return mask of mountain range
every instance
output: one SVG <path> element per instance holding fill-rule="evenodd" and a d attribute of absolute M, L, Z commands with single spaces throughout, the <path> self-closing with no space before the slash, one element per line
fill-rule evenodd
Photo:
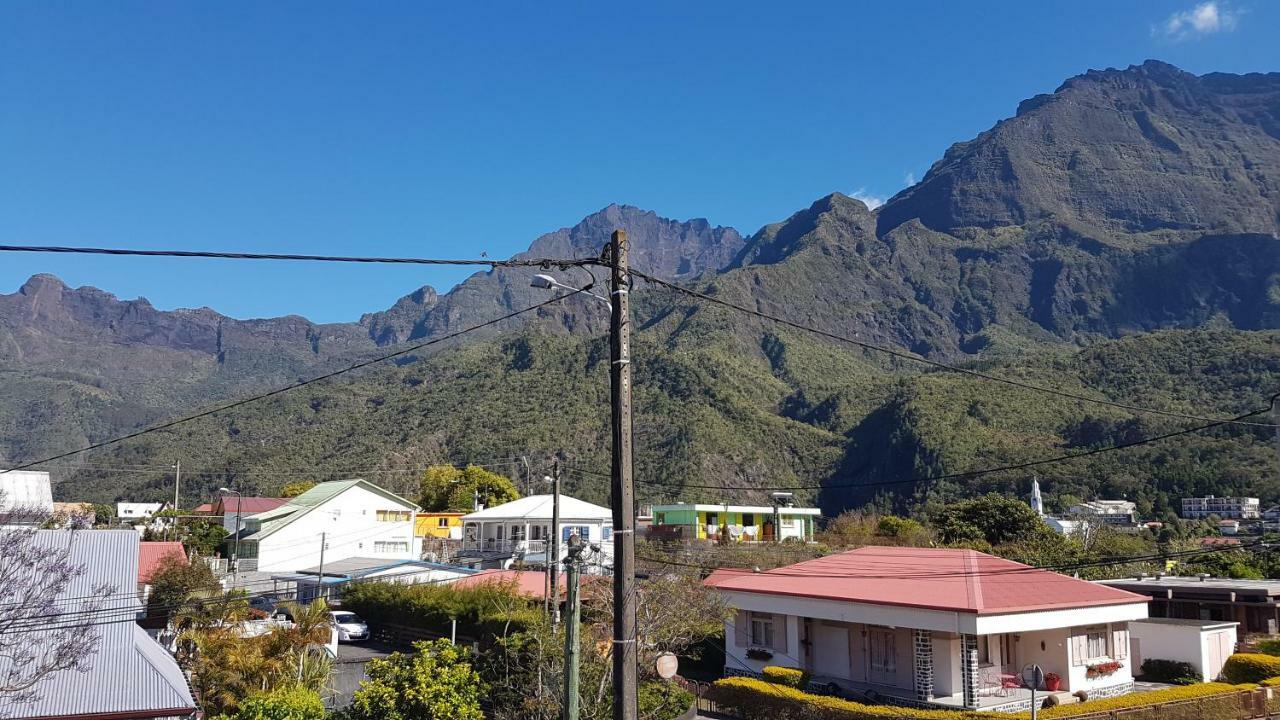
<path fill-rule="evenodd" d="M 1016 114 L 970 141 L 954 144 L 920 181 L 875 209 L 837 192 L 747 237 L 704 220 L 676 221 L 618 204 L 535 240 L 520 258 L 596 258 L 614 228 L 629 231 L 633 267 L 739 305 L 872 345 L 1084 394 L 1194 415 L 1232 415 L 1261 407 L 1280 386 L 1280 148 L 1280 73 L 1196 76 L 1150 60 L 1123 70 L 1090 71 L 1018 106 Z M 692 300 L 667 289 L 639 287 L 636 296 L 637 471 L 644 500 L 757 497 L 765 487 L 792 486 L 830 512 L 870 503 L 885 507 L 927 506 L 988 489 L 1020 491 L 1025 472 L 937 482 L 912 481 L 1112 443 L 1188 425 L 1166 417 L 1139 415 L 958 375 Z M 483 462 L 521 474 L 555 453 L 567 461 L 570 490 L 597 501 L 607 494 L 598 473 L 608 468 L 606 314 L 600 302 L 578 296 L 468 339 L 109 448 L 59 467 L 59 497 L 93 499 L 163 494 L 173 458 L 192 468 L 191 498 L 227 482 L 268 493 L 289 479 L 359 473 L 409 491 L 414 470 L 429 462 Z M 187 411 L 290 382 L 497 317 L 548 298 L 528 285 L 535 268 L 500 268 L 474 275 L 445 294 L 424 287 L 355 323 L 316 325 L 298 317 L 237 321 L 207 309 L 168 312 L 40 275 L 0 301 L 0 384 L 8 401 L 0 408 L 0 455 L 15 463 L 95 442 Z M 1244 492 L 1280 501 L 1280 474 L 1265 429 L 1229 425 L 1186 439 L 1042 468 L 1051 503 L 1107 493 L 1134 498 L 1151 513 L 1167 511 L 1177 493 Z"/>

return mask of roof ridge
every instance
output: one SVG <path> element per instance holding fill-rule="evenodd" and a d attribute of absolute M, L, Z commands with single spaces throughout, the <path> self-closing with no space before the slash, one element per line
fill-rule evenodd
<path fill-rule="evenodd" d="M 963 559 L 965 568 L 966 588 L 970 605 L 976 610 L 981 611 L 985 606 L 982 595 L 982 585 L 981 578 L 978 572 L 978 551 L 969 548 L 963 555 Z"/>

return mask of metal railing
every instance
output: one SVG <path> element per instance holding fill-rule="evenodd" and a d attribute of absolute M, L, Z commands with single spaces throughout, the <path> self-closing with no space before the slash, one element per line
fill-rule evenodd
<path fill-rule="evenodd" d="M 463 541 L 462 549 L 467 552 L 527 554 L 540 554 L 546 552 L 547 542 L 543 540 L 518 540 L 487 538 L 480 539 L 467 539 Z"/>

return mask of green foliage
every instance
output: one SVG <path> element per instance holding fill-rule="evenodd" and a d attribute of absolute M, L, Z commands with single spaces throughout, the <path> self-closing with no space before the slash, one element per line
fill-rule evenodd
<path fill-rule="evenodd" d="M 299 481 L 286 484 L 280 491 L 280 497 L 285 498 L 292 498 L 302 494 L 316 486 L 317 483 L 313 481 Z"/>
<path fill-rule="evenodd" d="M 1258 653 L 1236 653 L 1227 659 L 1222 670 L 1223 679 L 1232 683 L 1256 683 L 1272 677 L 1280 676 L 1280 657 Z"/>
<path fill-rule="evenodd" d="M 675 720 L 689 710 L 695 698 L 692 693 L 671 682 L 655 681 L 638 685 L 637 702 L 638 713 L 641 720 Z"/>
<path fill-rule="evenodd" d="M 799 669 L 775 666 L 766 666 L 761 673 L 765 681 L 802 690 L 807 689 L 810 679 L 809 673 Z"/>
<path fill-rule="evenodd" d="M 1261 640 L 1257 644 L 1257 652 L 1263 654 L 1275 656 L 1280 656 L 1280 638 L 1269 638 Z"/>
<path fill-rule="evenodd" d="M 462 647 L 441 641 L 415 643 L 413 654 L 395 653 L 385 659 L 373 659 L 366 667 L 368 678 L 355 693 L 352 704 L 347 713 L 351 720 L 416 720 L 423 717 L 438 720 L 483 720 L 480 704 L 483 688 L 480 678 L 471 665 L 468 652 Z"/>
<path fill-rule="evenodd" d="M 1245 720 L 1257 717 L 1251 707 L 1239 699 L 1240 691 L 1256 688 L 1254 684 L 1200 683 L 1191 685 L 1057 706 L 1040 711 L 1038 717 L 1047 720 L 1054 720 L 1110 711 L 1128 711 L 1117 716 L 1135 720 L 1202 720 L 1208 718 L 1216 720 Z M 1011 716 L 1025 720 L 1030 714 L 1023 712 Z"/>
<path fill-rule="evenodd" d="M 94 527 L 106 527 L 112 525 L 115 519 L 115 511 L 114 507 L 104 504 L 93 504 L 94 520 Z"/>
<path fill-rule="evenodd" d="M 1033 542 L 1044 539 L 1052 532 L 1034 510 L 1020 498 L 989 493 L 981 497 L 949 505 L 939 514 L 936 524 L 942 540 L 947 543 L 986 542 L 993 546 L 1009 543 Z"/>
<path fill-rule="evenodd" d="M 165 557 L 151 579 L 151 592 L 147 600 L 147 616 L 152 617 L 164 617 L 183 612 L 184 605 L 194 599 L 207 597 L 221 591 L 221 585 L 207 564 L 199 560 L 190 563 L 173 555 Z"/>
<path fill-rule="evenodd" d="M 1199 673 L 1193 665 L 1187 662 L 1150 658 L 1143 661 L 1140 675 L 1144 681 L 1176 684 L 1183 685 L 1199 682 Z"/>
<path fill-rule="evenodd" d="M 744 720 L 992 720 L 1010 715 L 963 711 L 902 708 L 883 705 L 868 705 L 838 698 L 808 694 L 795 688 L 746 677 L 731 677 L 714 682 L 708 695 L 719 707 Z"/>
<path fill-rule="evenodd" d="M 494 582 L 465 587 L 454 587 L 450 584 L 361 583 L 350 586 L 343 595 L 343 607 L 374 623 L 396 624 L 448 634 L 453 619 L 458 621 L 458 631 L 461 635 L 478 638 L 520 631 L 541 614 L 528 599 L 519 594 L 514 583 Z"/>
<path fill-rule="evenodd" d="M 326 712 L 322 699 L 318 693 L 305 687 L 285 687 L 264 693 L 252 695 L 240 702 L 237 710 L 232 713 L 215 716 L 214 720 L 325 720 Z"/>
<path fill-rule="evenodd" d="M 469 465 L 462 469 L 446 465 L 428 467 L 420 480 L 420 496 L 419 503 L 427 512 L 458 511 L 471 511 L 476 500 L 486 507 L 491 507 L 518 499 L 519 494 L 513 483 L 507 478 L 474 465 Z"/>
<path fill-rule="evenodd" d="M 215 555 L 224 539 L 230 534 L 218 523 L 197 520 L 180 524 L 177 531 L 185 549 L 201 557 L 211 557 Z"/>

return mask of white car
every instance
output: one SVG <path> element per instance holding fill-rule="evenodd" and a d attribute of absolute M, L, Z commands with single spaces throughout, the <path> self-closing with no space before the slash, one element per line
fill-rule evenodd
<path fill-rule="evenodd" d="M 363 619 L 351 612 L 345 611 L 331 611 L 332 621 L 338 631 L 338 642 L 349 642 L 367 640 L 369 636 L 368 626 Z"/>

